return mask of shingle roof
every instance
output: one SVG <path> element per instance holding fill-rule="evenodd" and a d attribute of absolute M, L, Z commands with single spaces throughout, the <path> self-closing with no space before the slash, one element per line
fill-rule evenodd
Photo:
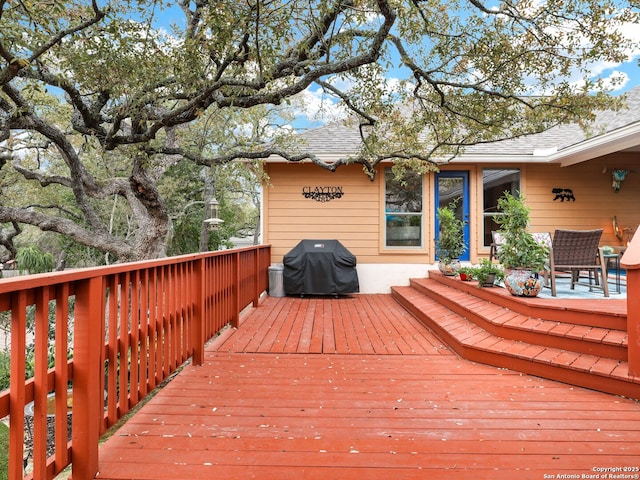
<path fill-rule="evenodd" d="M 341 155 L 350 154 L 356 152 L 360 144 L 360 136 L 357 126 L 338 124 L 330 124 L 302 132 L 299 136 L 302 143 L 301 147 L 306 149 L 318 155 L 327 154 L 334 154 Z"/>
<path fill-rule="evenodd" d="M 499 156 L 503 155 L 532 156 L 536 155 L 537 151 L 560 152 L 564 149 L 577 145 L 588 139 L 603 137 L 618 129 L 640 122 L 640 87 L 636 87 L 626 94 L 626 107 L 618 111 L 604 111 L 598 113 L 593 123 L 590 136 L 576 124 L 559 125 L 541 133 L 524 136 L 516 139 L 504 140 L 486 144 L 474 145 L 466 148 L 460 159 L 468 155 L 472 156 L 485 155 Z M 358 127 L 339 124 L 332 124 L 302 132 L 299 136 L 303 148 L 321 157 L 329 155 L 347 155 L 356 152 L 360 143 Z"/>

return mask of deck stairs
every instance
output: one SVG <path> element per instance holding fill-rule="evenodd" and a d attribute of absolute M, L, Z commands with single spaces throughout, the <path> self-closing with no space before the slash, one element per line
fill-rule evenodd
<path fill-rule="evenodd" d="M 392 287 L 392 295 L 397 301 L 436 334 L 453 350 L 468 360 L 513 370 L 578 386 L 636 399 L 640 399 L 640 377 L 629 376 L 627 358 L 626 301 L 613 299 L 583 300 L 572 300 L 513 297 L 503 288 L 478 288 L 476 282 L 464 282 L 454 277 L 448 277 L 433 271 L 428 278 L 412 279 L 409 286 Z"/>

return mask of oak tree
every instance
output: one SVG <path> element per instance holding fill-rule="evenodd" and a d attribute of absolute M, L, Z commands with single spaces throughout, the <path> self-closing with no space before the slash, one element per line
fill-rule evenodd
<path fill-rule="evenodd" d="M 177 161 L 209 167 L 240 159 L 262 159 L 277 154 L 293 162 L 308 159 L 329 170 L 355 161 L 372 177 L 379 162 L 390 158 L 428 169 L 450 158 L 465 146 L 537 132 L 564 121 L 588 122 L 595 109 L 613 106 L 613 99 L 601 93 L 603 79 L 593 78 L 589 69 L 596 63 L 624 61 L 629 44 L 618 27 L 636 21 L 634 6 L 608 0 L 509 0 L 485 2 L 478 0 L 164 0 L 56 0 L 0 0 L 0 166 L 33 186 L 69 198 L 67 205 L 44 204 L 18 192 L 1 193 L 0 222 L 6 225 L 0 240 L 10 246 L 21 225 L 32 225 L 44 231 L 54 232 L 123 261 L 164 256 L 172 219 L 157 183 Z M 341 104 L 362 133 L 363 145 L 359 152 L 329 164 L 288 139 L 232 144 L 209 150 L 196 148 L 183 133 L 201 117 L 220 111 L 239 112 L 263 106 L 281 106 L 313 86 Z M 127 206 L 127 231 L 110 228 L 108 211 L 115 199 Z M 239 126 L 234 122 L 218 131 L 220 138 L 232 133 Z"/>

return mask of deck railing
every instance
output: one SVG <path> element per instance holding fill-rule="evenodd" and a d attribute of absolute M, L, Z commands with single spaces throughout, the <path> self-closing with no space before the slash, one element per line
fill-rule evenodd
<path fill-rule="evenodd" d="M 236 325 L 241 311 L 250 304 L 257 306 L 260 296 L 268 287 L 269 245 L 218 252 L 213 252 L 111 266 L 20 277 L 0 280 L 0 315 L 10 315 L 11 327 L 10 389 L 0 393 L 0 419 L 10 415 L 8 479 L 52 479 L 72 462 L 72 478 L 92 479 L 98 471 L 98 439 L 104 433 L 190 358 L 196 366 L 203 363 L 205 343 L 229 324 Z M 26 381 L 27 361 L 32 366 L 33 376 Z"/>
<path fill-rule="evenodd" d="M 250 304 L 257 306 L 260 296 L 268 287 L 269 245 L 228 251 L 189 255 L 158 260 L 13 278 L 0 280 L 0 315 L 11 315 L 11 344 L 10 389 L 0 393 L 0 419 L 10 415 L 9 479 L 52 479 L 72 462 L 72 477 L 82 479 L 94 478 L 98 467 L 98 440 L 104 433 L 190 358 L 195 365 L 203 364 L 205 343 L 229 324 L 236 325 L 241 311 Z M 630 375 L 640 376 L 640 289 L 640 235 L 635 235 L 620 262 L 627 271 L 628 356 Z M 34 375 L 25 381 L 28 360 Z M 31 461 L 27 474 L 24 467 L 25 456 Z"/>
<path fill-rule="evenodd" d="M 640 376 L 640 234 L 637 229 L 633 237 L 621 259 L 621 264 L 622 268 L 626 269 L 627 285 L 627 322 L 628 344 L 628 356 L 629 374 L 635 376 Z"/>

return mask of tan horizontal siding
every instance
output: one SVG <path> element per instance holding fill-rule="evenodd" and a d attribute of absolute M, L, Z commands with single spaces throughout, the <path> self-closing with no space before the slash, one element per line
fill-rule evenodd
<path fill-rule="evenodd" d="M 372 263 L 379 264 L 403 264 L 408 263 L 412 264 L 425 263 L 425 271 L 430 258 L 425 254 L 400 254 L 386 253 L 380 256 L 378 249 L 371 250 L 363 249 L 356 252 L 354 248 L 349 246 L 345 243 L 348 249 L 356 255 L 358 264 L 368 264 Z M 272 263 L 282 263 L 283 257 L 295 244 L 289 248 L 280 247 L 276 248 L 272 247 Z"/>
<path fill-rule="evenodd" d="M 322 214 L 326 212 L 338 210 L 341 212 L 348 213 L 348 210 L 359 212 L 361 216 L 365 211 L 367 215 L 370 213 L 366 210 L 362 210 L 369 208 L 373 202 L 366 200 L 366 195 L 362 195 L 360 200 L 342 198 L 322 203 L 311 200 L 303 199 L 307 202 L 312 202 L 316 203 L 302 206 L 303 210 L 312 214 Z M 286 211 L 290 208 L 291 204 L 296 204 L 300 202 L 300 194 L 295 197 L 285 198 L 278 197 L 269 207 L 276 212 L 278 209 Z M 367 195 L 371 196 L 371 190 Z"/>
<path fill-rule="evenodd" d="M 271 209 L 270 214 L 274 216 L 291 217 L 305 217 L 311 219 L 317 218 L 322 219 L 330 218 L 339 223 L 342 221 L 349 221 L 354 218 L 378 218 L 378 215 L 374 215 L 375 211 L 371 207 L 377 207 L 378 202 L 371 202 L 359 208 L 351 208 L 344 206 L 339 202 L 326 202 L 333 204 L 327 205 L 323 208 L 318 208 L 313 206 L 299 205 L 294 202 L 290 202 L 289 208 L 279 208 Z"/>
<path fill-rule="evenodd" d="M 337 172 L 327 172 L 314 165 L 284 165 L 268 165 L 270 185 L 265 188 L 265 217 L 267 218 L 265 236 L 266 241 L 272 245 L 272 254 L 274 261 L 281 261 L 282 257 L 302 239 L 338 239 L 358 258 L 358 262 L 368 263 L 379 254 L 380 211 L 379 206 L 380 188 L 379 179 L 372 183 L 363 173 L 360 166 L 348 166 L 340 168 Z M 343 197 L 321 202 L 303 196 L 303 187 L 340 187 L 343 193 Z"/>
<path fill-rule="evenodd" d="M 266 167 L 272 183 L 265 188 L 264 231 L 265 242 L 272 244 L 273 261 L 282 261 L 282 256 L 301 240 L 307 238 L 324 239 L 337 238 L 358 257 L 358 263 L 425 263 L 434 261 L 428 253 L 432 245 L 434 215 L 432 201 L 433 178 L 426 176 L 425 183 L 424 249 L 395 251 L 381 248 L 381 239 L 384 235 L 383 204 L 383 175 L 378 174 L 373 183 L 366 177 L 359 166 L 346 166 L 333 173 L 312 165 L 271 164 Z M 636 152 L 609 156 L 568 167 L 552 164 L 526 164 L 508 166 L 522 169 L 522 188 L 531 211 L 531 231 L 553 231 L 557 228 L 584 229 L 603 228 L 604 232 L 601 244 L 620 245 L 613 232 L 612 217 L 616 214 L 621 228 L 628 227 L 635 231 L 640 222 L 640 167 L 637 167 L 639 156 Z M 451 165 L 451 170 L 469 170 L 470 185 L 472 260 L 489 252 L 482 245 L 482 167 L 473 165 Z M 343 197 L 327 202 L 318 202 L 302 196 L 302 187 L 337 186 L 343 189 Z M 615 168 L 632 170 L 616 193 L 612 187 L 611 171 Z M 577 201 L 554 201 L 553 188 L 571 189 Z"/>
<path fill-rule="evenodd" d="M 378 250 L 378 245 L 377 238 L 367 240 L 360 237 L 355 238 L 343 238 L 339 239 L 342 244 L 355 253 L 356 249 L 363 254 L 377 254 Z M 292 248 L 302 239 L 318 240 L 331 239 L 336 238 L 323 235 L 311 235 L 302 237 L 299 239 L 284 239 L 278 240 L 277 245 L 287 251 L 288 251 Z M 276 242 L 272 242 L 273 246 Z"/>
<path fill-rule="evenodd" d="M 343 181 L 334 175 L 328 179 L 319 182 L 318 179 L 306 178 L 300 179 L 300 183 L 291 183 L 289 179 L 285 182 L 278 182 L 277 187 L 280 191 L 282 195 L 289 195 L 296 198 L 301 195 L 304 187 L 313 187 L 317 186 L 334 187 L 338 187 L 347 188 L 347 196 L 352 195 L 368 194 L 374 188 L 376 188 L 377 181 L 371 182 L 366 178 L 366 183 L 354 183 L 347 180 Z M 353 175 L 359 175 L 359 172 L 354 172 Z M 270 186 L 276 186 L 273 181 Z"/>
<path fill-rule="evenodd" d="M 351 223 L 333 227 L 331 231 L 338 231 L 345 234 L 359 233 L 364 235 L 371 234 L 375 235 L 377 239 L 378 231 L 378 224 L 361 224 L 354 222 Z M 302 219 L 300 219 L 300 223 L 296 225 L 296 231 L 307 234 L 314 233 L 319 231 L 326 232 L 326 230 L 319 230 L 317 225 L 311 225 L 304 223 Z M 274 228 L 274 224 L 272 221 L 272 226 L 270 234 L 270 239 L 279 238 L 290 238 L 290 235 L 287 236 L 287 229 L 281 228 Z"/>
<path fill-rule="evenodd" d="M 309 216 L 290 217 L 282 215 L 284 216 L 271 216 L 271 233 L 279 230 L 282 231 L 289 231 L 295 226 L 296 230 L 301 226 L 307 227 L 320 226 L 324 228 L 331 226 L 332 229 L 335 225 L 340 225 L 351 228 L 365 228 L 374 227 L 377 231 L 379 222 L 367 217 L 354 217 L 348 222 L 329 222 L 328 217 L 324 217 L 322 222 L 320 217 L 315 217 L 311 222 Z"/>
<path fill-rule="evenodd" d="M 377 251 L 377 235 L 371 235 L 367 238 L 353 234 L 340 235 L 340 241 L 349 248 L 353 248 L 357 245 L 360 251 L 363 251 L 367 249 Z M 282 237 L 281 238 L 275 237 L 271 243 L 280 245 L 292 248 L 299 242 L 299 239 L 294 239 Z M 302 238 L 312 240 L 328 240 L 336 237 L 330 237 L 320 232 L 310 232 L 309 235 L 302 236 Z"/>
<path fill-rule="evenodd" d="M 603 228 L 603 237 L 601 243 L 616 245 L 620 243 L 613 233 L 612 218 L 616 215 L 621 226 L 635 229 L 640 222 L 640 211 L 638 207 L 640 196 L 640 169 L 629 174 L 617 193 L 612 189 L 612 168 L 624 168 L 632 170 L 633 158 L 638 155 L 618 154 L 564 168 L 554 165 L 545 165 L 527 166 L 526 193 L 527 203 L 531 209 L 531 217 L 532 231 L 553 231 L 557 228 L 584 229 Z M 572 190 L 576 201 L 554 201 L 553 188 L 567 188 Z"/>

